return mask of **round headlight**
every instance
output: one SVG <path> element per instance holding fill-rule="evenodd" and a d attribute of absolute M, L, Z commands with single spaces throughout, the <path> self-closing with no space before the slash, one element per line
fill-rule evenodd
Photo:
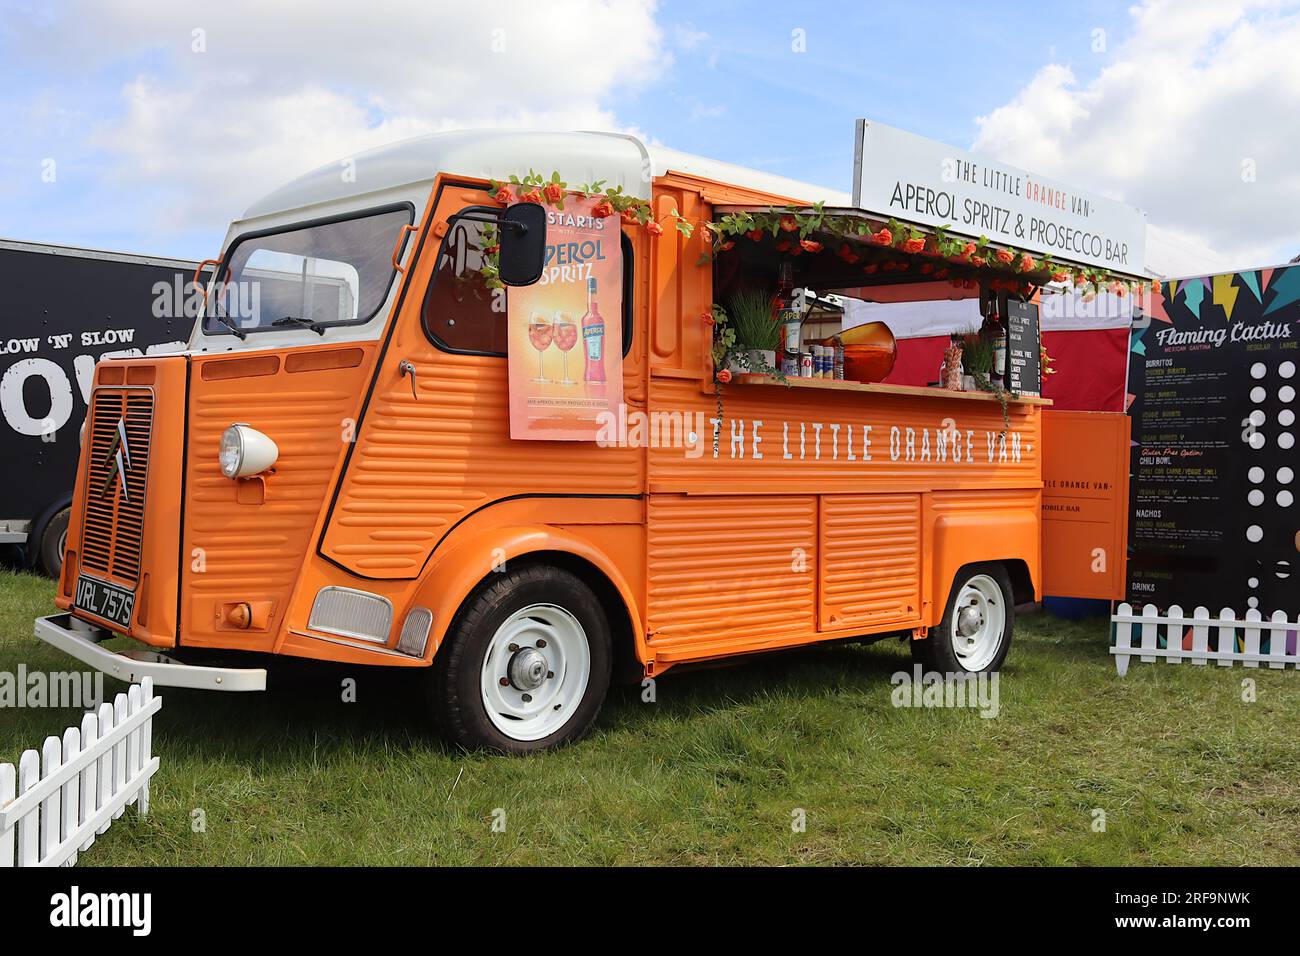
<path fill-rule="evenodd" d="M 278 456 L 278 446 L 269 437 L 245 424 L 237 423 L 228 427 L 222 434 L 219 456 L 219 461 L 222 472 L 228 478 L 248 477 L 266 471 L 274 464 Z"/>

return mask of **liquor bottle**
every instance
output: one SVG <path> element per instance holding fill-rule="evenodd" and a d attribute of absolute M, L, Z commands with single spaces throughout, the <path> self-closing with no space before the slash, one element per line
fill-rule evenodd
<path fill-rule="evenodd" d="M 604 383 L 606 379 L 603 357 L 605 326 L 596 301 L 597 280 L 593 277 L 588 280 L 588 301 L 587 310 L 581 321 L 583 339 L 585 344 L 584 381 L 588 383 Z"/>
<path fill-rule="evenodd" d="M 999 314 L 995 305 L 994 309 L 989 318 L 994 351 L 992 374 L 993 379 L 999 383 L 1005 379 L 1008 344 L 1008 338 L 1006 325 Z"/>

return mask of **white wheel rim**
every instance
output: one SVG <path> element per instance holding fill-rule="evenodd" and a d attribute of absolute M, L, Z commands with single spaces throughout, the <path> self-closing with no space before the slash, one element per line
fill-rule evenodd
<path fill-rule="evenodd" d="M 552 604 L 535 604 L 517 611 L 502 624 L 490 640 L 484 656 L 481 678 L 482 701 L 489 719 L 498 730 L 515 741 L 533 741 L 547 737 L 562 728 L 574 714 L 586 693 L 591 670 L 590 651 L 585 631 L 571 612 Z"/>
<path fill-rule="evenodd" d="M 950 639 L 957 659 L 965 670 L 973 672 L 981 671 L 991 664 L 1001 644 L 1007 618 L 1002 592 L 997 582 L 987 575 L 981 574 L 968 579 L 959 592 L 952 619 Z"/>

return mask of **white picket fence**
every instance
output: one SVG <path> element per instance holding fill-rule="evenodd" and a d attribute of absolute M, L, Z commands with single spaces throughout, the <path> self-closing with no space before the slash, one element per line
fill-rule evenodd
<path fill-rule="evenodd" d="M 1199 666 L 1213 660 L 1225 668 L 1239 662 L 1250 669 L 1265 665 L 1273 669 L 1283 669 L 1288 665 L 1300 666 L 1297 639 L 1300 623 L 1290 622 L 1284 611 L 1276 611 L 1266 622 L 1258 610 L 1251 609 L 1241 620 L 1232 609 L 1222 609 L 1216 618 L 1204 607 L 1197 607 L 1188 618 L 1179 605 L 1171 605 L 1163 615 L 1154 605 L 1144 605 L 1141 614 L 1135 614 L 1131 605 L 1122 602 L 1112 616 L 1114 642 L 1110 649 L 1121 677 L 1125 675 L 1131 658 L 1136 655 L 1142 662 L 1153 662 L 1161 658 L 1175 664 L 1187 660 Z"/>
<path fill-rule="evenodd" d="M 80 728 L 69 727 L 61 738 L 47 737 L 39 757 L 35 749 L 22 753 L 16 772 L 13 764 L 0 764 L 0 868 L 13 867 L 75 865 L 78 853 L 84 851 L 134 802 L 141 817 L 148 813 L 150 780 L 160 763 L 152 753 L 152 719 L 162 706 L 162 697 L 154 696 L 152 678 L 147 678 L 98 708 L 98 713 L 85 713 Z"/>

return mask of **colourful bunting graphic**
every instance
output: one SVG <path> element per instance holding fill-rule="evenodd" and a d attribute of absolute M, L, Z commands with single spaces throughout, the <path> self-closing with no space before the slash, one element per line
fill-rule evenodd
<path fill-rule="evenodd" d="M 1292 269 L 1283 271 L 1273 289 L 1275 293 L 1274 299 L 1264 310 L 1263 314 L 1268 315 L 1295 302 L 1300 299 L 1300 269 Z"/>
<path fill-rule="evenodd" d="M 1207 287 L 1199 279 L 1189 281 L 1184 283 L 1184 294 L 1186 305 L 1191 314 L 1200 319 L 1200 307 Z"/>
<path fill-rule="evenodd" d="M 1259 283 L 1259 277 L 1257 273 L 1253 271 L 1247 271 L 1239 274 L 1243 282 L 1256 298 L 1257 302 L 1262 302 L 1262 292 Z"/>
<path fill-rule="evenodd" d="M 1212 304 L 1222 306 L 1228 321 L 1231 321 L 1232 311 L 1236 301 L 1239 291 L 1233 284 L 1234 274 L 1229 273 L 1212 276 Z"/>

